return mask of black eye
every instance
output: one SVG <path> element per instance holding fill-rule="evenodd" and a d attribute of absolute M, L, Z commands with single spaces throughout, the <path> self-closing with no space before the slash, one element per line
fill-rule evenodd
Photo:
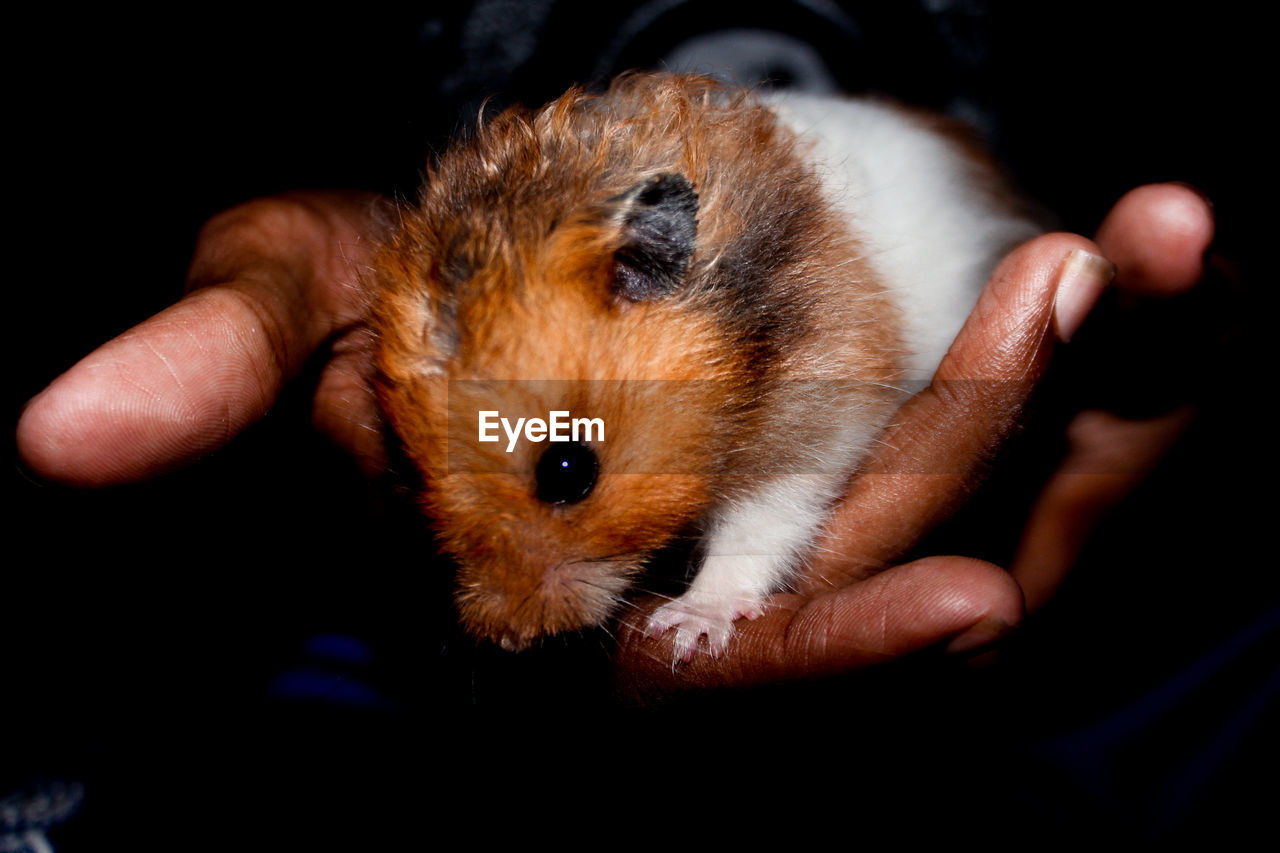
<path fill-rule="evenodd" d="M 542 501 L 553 504 L 575 503 L 587 497 L 595 485 L 599 468 L 598 458 L 590 448 L 580 443 L 554 442 L 542 455 L 536 466 L 537 497 Z"/>

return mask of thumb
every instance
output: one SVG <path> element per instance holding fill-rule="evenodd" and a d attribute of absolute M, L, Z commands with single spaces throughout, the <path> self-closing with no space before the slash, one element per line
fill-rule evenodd
<path fill-rule="evenodd" d="M 222 446 L 270 408 L 284 384 L 331 334 L 358 319 L 363 309 L 355 268 L 362 251 L 368 251 L 363 229 L 371 221 L 369 199 L 314 195 L 262 200 L 230 210 L 211 221 L 202 232 L 190 274 L 195 289 L 186 298 L 88 354 L 26 405 L 16 429 L 17 452 L 34 474 L 52 481 L 81 486 L 107 486 L 146 479 L 189 462 Z"/>

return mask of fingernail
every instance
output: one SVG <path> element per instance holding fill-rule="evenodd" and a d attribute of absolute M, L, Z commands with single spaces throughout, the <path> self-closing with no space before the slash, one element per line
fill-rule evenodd
<path fill-rule="evenodd" d="M 1063 262 L 1059 275 L 1054 308 L 1054 320 L 1058 338 L 1068 343 L 1079 329 L 1106 287 L 1115 276 L 1116 266 L 1109 260 L 1081 249 L 1075 249 Z"/>
<path fill-rule="evenodd" d="M 991 645 L 1014 630 L 1014 626 L 1002 619 L 992 616 L 983 619 L 953 639 L 945 649 L 948 654 L 956 655 L 968 653 Z"/>

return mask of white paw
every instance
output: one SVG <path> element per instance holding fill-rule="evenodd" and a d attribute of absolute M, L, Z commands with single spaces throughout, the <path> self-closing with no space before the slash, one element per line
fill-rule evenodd
<path fill-rule="evenodd" d="M 707 636 L 708 652 L 714 657 L 724 653 L 734 632 L 733 622 L 738 618 L 757 619 L 763 612 L 761 600 L 751 597 L 714 595 L 691 589 L 679 598 L 659 608 L 649 619 L 647 634 L 656 638 L 672 628 L 676 629 L 674 647 L 677 660 L 691 661 L 702 636 Z"/>

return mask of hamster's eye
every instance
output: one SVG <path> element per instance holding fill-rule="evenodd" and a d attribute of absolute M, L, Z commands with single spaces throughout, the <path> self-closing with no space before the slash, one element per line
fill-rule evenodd
<path fill-rule="evenodd" d="M 587 446 L 577 442 L 570 443 L 558 442 L 552 444 L 542 455 L 537 464 L 535 472 L 538 498 L 546 503 L 555 504 L 575 503 L 587 497 L 595 485 L 599 469 L 599 463 L 595 453 Z"/>

